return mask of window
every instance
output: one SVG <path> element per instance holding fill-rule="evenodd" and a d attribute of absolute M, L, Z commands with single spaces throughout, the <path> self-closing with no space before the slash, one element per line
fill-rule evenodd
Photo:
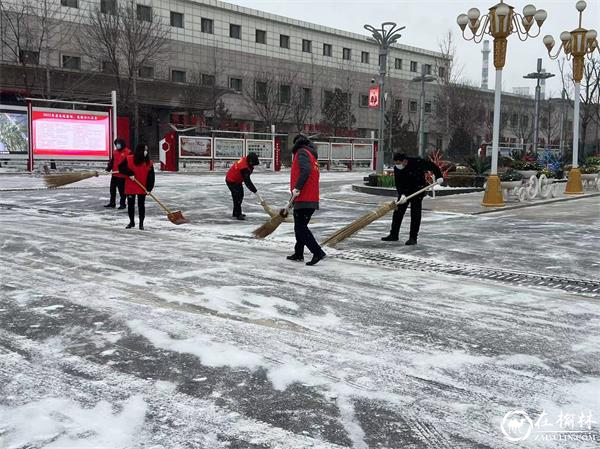
<path fill-rule="evenodd" d="M 511 125 L 514 127 L 518 126 L 519 119 L 519 115 L 515 113 L 513 113 L 511 117 Z"/>
<path fill-rule="evenodd" d="M 395 99 L 394 102 L 394 107 L 396 110 L 397 111 L 402 111 L 403 103 L 402 99 Z"/>
<path fill-rule="evenodd" d="M 332 55 L 332 45 L 330 44 L 325 44 L 324 42 L 323 47 L 323 55 L 326 56 L 331 57 Z"/>
<path fill-rule="evenodd" d="M 137 19 L 140 21 L 144 21 L 151 22 L 152 20 L 152 7 L 143 5 L 137 4 Z"/>
<path fill-rule="evenodd" d="M 154 68 L 150 66 L 143 66 L 139 68 L 138 75 L 141 78 L 151 79 L 154 78 Z"/>
<path fill-rule="evenodd" d="M 280 47 L 289 49 L 290 47 L 290 37 L 286 35 L 280 35 Z"/>
<path fill-rule="evenodd" d="M 201 84 L 205 86 L 214 86 L 215 84 L 215 76 L 210 74 L 202 74 L 201 77 Z"/>
<path fill-rule="evenodd" d="M 302 41 L 302 51 L 304 52 L 311 53 L 312 51 L 312 41 L 304 39 Z"/>
<path fill-rule="evenodd" d="M 529 117 L 527 115 L 523 115 L 521 119 L 521 124 L 524 128 L 528 127 Z"/>
<path fill-rule="evenodd" d="M 230 80 L 229 87 L 235 91 L 240 92 L 241 92 L 242 88 L 242 79 L 236 78 L 230 78 Z"/>
<path fill-rule="evenodd" d="M 62 62 L 61 66 L 64 68 L 76 70 L 80 70 L 81 68 L 81 58 L 76 56 L 74 56 L 62 55 L 61 62 Z"/>
<path fill-rule="evenodd" d="M 186 81 L 186 72 L 181 70 L 171 70 L 171 81 L 176 82 L 185 83 Z"/>
<path fill-rule="evenodd" d="M 181 13 L 179 13 L 171 11 L 170 14 L 170 23 L 171 27 L 184 28 L 184 15 Z"/>
<path fill-rule="evenodd" d="M 440 78 L 444 79 L 446 76 L 446 68 L 444 67 L 439 67 L 438 70 L 438 74 Z"/>
<path fill-rule="evenodd" d="M 351 49 L 347 48 L 343 48 L 343 55 L 342 55 L 344 60 L 351 60 Z"/>
<path fill-rule="evenodd" d="M 78 8 L 78 0 L 61 0 L 61 5 L 63 6 L 75 8 Z"/>
<path fill-rule="evenodd" d="M 368 107 L 369 105 L 369 96 L 367 95 L 361 94 L 359 98 L 359 106 L 362 107 Z"/>
<path fill-rule="evenodd" d="M 402 70 L 402 59 L 398 58 L 395 58 L 395 69 L 400 70 Z"/>
<path fill-rule="evenodd" d="M 267 83 L 265 82 L 258 81 L 256 82 L 255 91 L 255 98 L 257 102 L 266 102 L 267 100 Z"/>
<path fill-rule="evenodd" d="M 410 64 L 410 71 L 413 72 L 417 72 L 417 62 L 415 61 L 411 61 Z"/>
<path fill-rule="evenodd" d="M 111 74 L 115 74 L 116 72 L 115 67 L 113 63 L 109 61 L 102 61 L 101 64 L 101 71 L 104 73 Z"/>
<path fill-rule="evenodd" d="M 426 75 L 431 75 L 431 65 L 429 64 L 425 64 L 424 67 L 424 71 Z"/>
<path fill-rule="evenodd" d="M 115 15 L 117 10 L 117 7 L 116 0 L 101 0 L 100 7 L 101 13 Z"/>
<path fill-rule="evenodd" d="M 411 100 L 409 104 L 409 112 L 417 113 L 418 106 L 417 101 L 413 100 Z"/>
<path fill-rule="evenodd" d="M 231 38 L 240 39 L 241 39 L 241 27 L 240 25 L 230 24 L 229 31 L 229 35 Z"/>
<path fill-rule="evenodd" d="M 279 99 L 281 104 L 288 104 L 290 103 L 291 95 L 291 86 L 289 85 L 280 85 L 279 94 Z"/>
<path fill-rule="evenodd" d="M 305 106 L 310 106 L 312 103 L 312 89 L 310 88 L 303 88 L 303 96 L 302 98 L 304 107 Z"/>
<path fill-rule="evenodd" d="M 213 34 L 213 20 L 211 19 L 205 18 L 201 18 L 201 32 L 204 33 Z"/>
<path fill-rule="evenodd" d="M 38 65 L 39 63 L 39 52 L 33 51 L 24 50 L 20 50 L 19 55 L 19 61 L 24 64 L 27 65 Z"/>
<path fill-rule="evenodd" d="M 432 105 L 431 102 L 425 102 L 424 107 L 424 112 L 427 113 L 431 113 L 432 109 Z"/>
<path fill-rule="evenodd" d="M 362 53 L 361 51 L 361 62 L 366 64 L 370 64 L 369 63 L 370 56 L 368 52 L 363 51 Z"/>
<path fill-rule="evenodd" d="M 257 29 L 256 32 L 255 39 L 256 43 L 264 44 L 268 43 L 266 41 L 266 31 Z"/>

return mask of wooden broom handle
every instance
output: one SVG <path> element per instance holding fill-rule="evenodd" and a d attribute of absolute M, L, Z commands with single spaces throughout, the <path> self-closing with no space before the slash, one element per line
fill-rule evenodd
<path fill-rule="evenodd" d="M 429 190 L 436 185 L 438 184 L 434 182 L 408 196 L 405 197 L 406 201 L 407 201 L 416 196 Z M 400 204 L 399 200 L 395 201 L 396 205 Z"/>
<path fill-rule="evenodd" d="M 134 176 L 133 180 L 143 189 L 145 193 L 149 195 L 169 214 L 173 214 L 172 213 L 165 205 L 161 203 L 159 199 L 150 192 L 148 192 L 144 185 L 139 182 Z"/>

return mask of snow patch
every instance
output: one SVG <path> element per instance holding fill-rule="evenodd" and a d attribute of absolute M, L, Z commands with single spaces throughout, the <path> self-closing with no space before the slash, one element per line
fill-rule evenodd
<path fill-rule="evenodd" d="M 297 382 L 309 385 L 323 385 L 329 382 L 313 374 L 313 370 L 305 365 L 293 359 L 289 359 L 281 365 L 268 371 L 268 377 L 272 383 L 274 388 L 281 391 L 285 390 L 290 385 Z"/>

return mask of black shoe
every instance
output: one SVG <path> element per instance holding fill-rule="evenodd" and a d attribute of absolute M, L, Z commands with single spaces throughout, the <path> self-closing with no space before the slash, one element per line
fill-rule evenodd
<path fill-rule="evenodd" d="M 144 230 L 144 228 L 143 224 L 139 224 L 139 228 L 140 230 Z"/>
<path fill-rule="evenodd" d="M 418 240 L 410 238 L 412 239 L 407 240 L 405 243 L 405 245 L 411 246 L 412 245 L 416 245 Z"/>
<path fill-rule="evenodd" d="M 288 260 L 299 262 L 303 262 L 305 257 L 294 254 L 293 255 L 287 256 L 287 260 Z"/>
<path fill-rule="evenodd" d="M 120 205 L 118 208 L 119 210 L 126 209 L 126 206 L 124 205 Z"/>
<path fill-rule="evenodd" d="M 390 234 L 390 235 L 381 238 L 382 241 L 397 241 L 400 239 L 397 237 L 395 237 Z"/>
<path fill-rule="evenodd" d="M 236 217 L 237 220 L 241 220 L 242 221 L 246 219 L 245 216 L 246 218 L 245 214 L 241 214 Z"/>
<path fill-rule="evenodd" d="M 106 208 L 115 208 L 116 206 L 117 205 L 113 204 L 110 203 L 104 206 Z"/>
<path fill-rule="evenodd" d="M 126 229 L 130 229 L 135 227 L 135 223 L 131 222 L 126 226 Z"/>
<path fill-rule="evenodd" d="M 313 255 L 312 260 L 306 263 L 307 266 L 311 266 L 315 265 L 320 261 L 326 257 L 326 254 L 324 253 L 320 255 Z"/>

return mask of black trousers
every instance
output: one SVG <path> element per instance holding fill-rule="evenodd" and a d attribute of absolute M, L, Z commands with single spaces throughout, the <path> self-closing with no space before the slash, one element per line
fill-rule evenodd
<path fill-rule="evenodd" d="M 393 215 L 392 224 L 390 234 L 392 236 L 398 238 L 402 221 L 409 204 L 411 209 L 410 239 L 417 240 L 421 222 L 422 212 L 422 204 L 423 198 L 420 196 L 412 199 L 405 203 L 398 206 Z"/>
<path fill-rule="evenodd" d="M 126 196 L 124 191 L 125 187 L 125 178 L 118 177 L 112 175 L 110 185 L 110 199 L 109 203 L 113 206 L 116 205 L 116 193 L 117 188 L 120 196 L 120 206 L 125 208 L 126 202 Z"/>
<path fill-rule="evenodd" d="M 139 224 L 143 225 L 145 217 L 145 201 L 146 195 L 142 194 L 136 195 L 127 195 L 127 205 L 129 218 L 131 223 L 135 223 L 135 201 L 137 196 L 138 201 L 139 217 Z"/>
<path fill-rule="evenodd" d="M 308 227 L 311 217 L 315 211 L 315 209 L 301 208 L 303 209 L 294 209 L 294 228 L 296 241 L 295 248 L 295 255 L 303 257 L 305 245 L 313 255 L 320 255 L 325 254 L 311 232 Z"/>
<path fill-rule="evenodd" d="M 241 206 L 243 201 L 244 195 L 243 185 L 229 182 L 226 182 L 228 187 L 231 192 L 233 203 L 233 216 L 236 217 L 241 216 L 242 212 Z"/>

